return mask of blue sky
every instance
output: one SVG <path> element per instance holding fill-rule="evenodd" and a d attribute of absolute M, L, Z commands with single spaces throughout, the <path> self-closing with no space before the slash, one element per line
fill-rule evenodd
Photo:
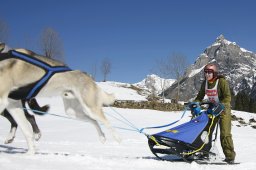
<path fill-rule="evenodd" d="M 7 0 L 1 2 L 0 9 L 0 18 L 6 22 L 9 28 L 9 35 L 8 44 L 12 47 L 26 47 L 38 52 L 37 44 L 42 30 L 48 27 L 52 28 L 58 32 L 63 43 L 66 62 L 72 69 L 78 69 L 91 73 L 95 64 L 98 68 L 96 78 L 97 82 L 103 79 L 99 68 L 103 59 L 108 57 L 112 64 L 112 68 L 108 80 L 133 83 L 140 81 L 148 75 L 152 73 L 152 69 L 157 68 L 155 63 L 158 59 L 167 57 L 174 53 L 180 53 L 186 56 L 190 64 L 194 63 L 195 59 L 202 53 L 207 46 L 211 45 L 220 34 L 224 35 L 226 39 L 233 41 L 242 47 L 254 52 L 256 51 L 256 1 L 252 0 L 169 0 L 68 0 L 62 1 L 58 0 Z"/>

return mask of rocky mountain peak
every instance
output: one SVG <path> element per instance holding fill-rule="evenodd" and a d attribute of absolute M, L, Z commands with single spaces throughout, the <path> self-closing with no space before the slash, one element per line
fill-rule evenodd
<path fill-rule="evenodd" d="M 220 74 L 224 75 L 229 82 L 231 90 L 235 96 L 239 91 L 244 89 L 251 90 L 253 86 L 255 69 L 256 67 L 256 54 L 253 53 L 239 46 L 234 42 L 225 39 L 224 35 L 219 35 L 216 39 L 214 43 L 206 48 L 203 53 L 199 55 L 194 64 L 190 65 L 187 69 L 181 81 L 180 92 L 180 100 L 187 101 L 195 97 L 200 89 L 201 83 L 204 78 L 203 68 L 206 64 L 211 63 L 215 63 L 218 65 Z M 165 92 L 167 98 L 175 98 L 177 91 L 177 81 Z"/>
<path fill-rule="evenodd" d="M 219 42 L 220 43 L 224 41 L 225 39 L 224 35 L 221 34 L 221 35 L 216 38 L 216 42 Z"/>

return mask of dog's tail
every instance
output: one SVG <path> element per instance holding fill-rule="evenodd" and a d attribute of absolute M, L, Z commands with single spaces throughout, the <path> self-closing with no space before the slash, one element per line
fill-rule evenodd
<path fill-rule="evenodd" d="M 110 105 L 114 103 L 115 102 L 115 98 L 114 94 L 111 94 L 107 93 L 101 89 L 101 95 L 102 101 L 104 105 Z"/>

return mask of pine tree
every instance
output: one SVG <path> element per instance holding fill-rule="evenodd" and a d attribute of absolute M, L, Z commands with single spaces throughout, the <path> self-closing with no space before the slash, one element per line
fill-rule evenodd
<path fill-rule="evenodd" d="M 256 113 L 256 101 L 252 99 L 250 99 L 250 104 L 249 108 L 250 106 L 249 112 L 251 112 Z"/>
<path fill-rule="evenodd" d="M 237 95 L 236 97 L 235 106 L 235 110 L 245 111 L 249 111 L 250 109 L 250 100 L 249 95 L 247 95 L 244 91 L 240 91 Z"/>

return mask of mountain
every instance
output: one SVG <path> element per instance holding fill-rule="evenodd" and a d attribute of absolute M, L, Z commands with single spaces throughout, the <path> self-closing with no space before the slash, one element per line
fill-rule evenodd
<path fill-rule="evenodd" d="M 220 74 L 225 76 L 229 83 L 233 96 L 234 105 L 235 101 L 235 97 L 240 91 L 246 90 L 251 96 L 255 96 L 256 100 L 256 85 L 254 85 L 255 80 L 254 78 L 254 74 L 256 66 L 256 54 L 241 47 L 234 42 L 229 41 L 222 35 L 220 35 L 213 44 L 206 48 L 203 53 L 199 55 L 194 64 L 191 65 L 186 71 L 181 80 L 180 91 L 180 100 L 187 101 L 195 97 L 200 89 L 201 83 L 204 78 L 203 68 L 206 64 L 211 63 L 216 63 L 220 69 L 219 70 Z M 167 89 L 165 93 L 167 98 L 174 98 L 176 94 L 177 88 L 177 81 L 171 87 Z"/>
<path fill-rule="evenodd" d="M 131 100 L 142 101 L 146 101 L 148 96 L 154 93 L 158 95 L 163 92 L 162 87 L 164 87 L 164 90 L 171 86 L 175 81 L 174 79 L 164 79 L 156 75 L 152 74 L 153 75 L 147 75 L 147 77 L 141 81 L 137 83 L 133 84 L 117 82 L 108 81 L 106 82 L 98 82 L 97 84 L 106 91 L 106 92 L 115 94 L 116 99 L 119 100 Z M 110 85 L 113 88 L 109 88 Z"/>
<path fill-rule="evenodd" d="M 171 86 L 175 81 L 175 79 L 165 79 L 158 76 L 154 74 L 150 75 L 146 75 L 148 76 L 140 82 L 133 84 L 135 86 L 139 88 L 146 89 L 147 89 L 152 93 L 156 93 L 154 94 L 158 95 Z"/>
<path fill-rule="evenodd" d="M 131 84 L 127 83 L 115 82 L 111 81 L 108 81 L 104 82 L 97 82 L 98 85 L 105 91 L 109 93 L 113 93 L 115 96 L 116 100 L 134 100 L 136 99 L 138 101 L 145 101 L 147 100 L 147 96 L 151 93 L 146 89 L 142 90 L 135 87 Z"/>

